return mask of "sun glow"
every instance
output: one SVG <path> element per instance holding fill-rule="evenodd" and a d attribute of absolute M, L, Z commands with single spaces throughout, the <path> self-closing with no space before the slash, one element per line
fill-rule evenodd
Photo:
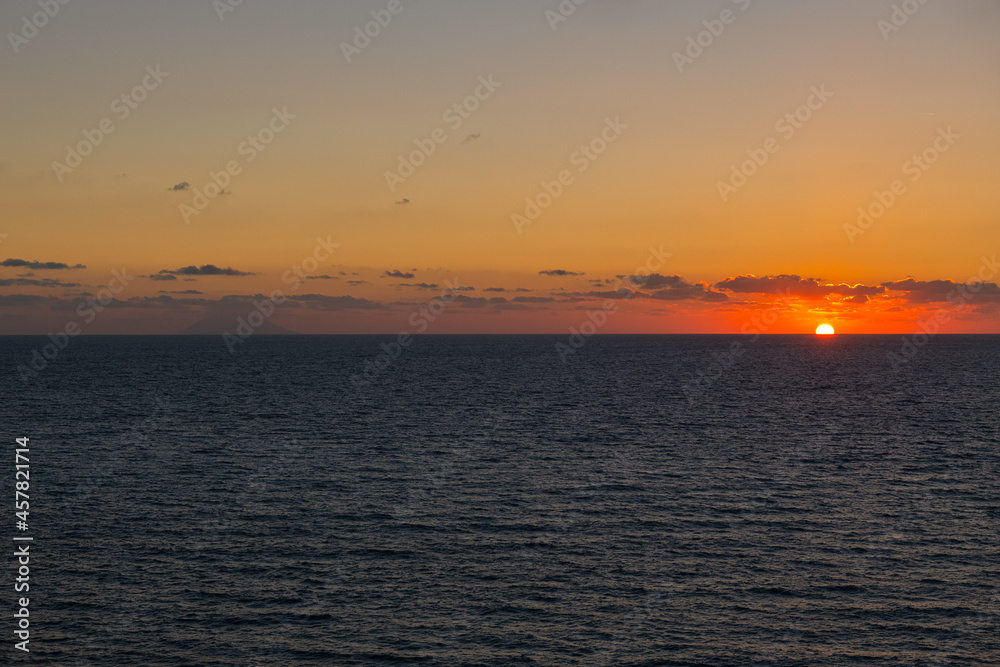
<path fill-rule="evenodd" d="M 827 324 L 821 324 L 816 330 L 816 335 L 833 335 L 835 332 L 833 327 Z"/>

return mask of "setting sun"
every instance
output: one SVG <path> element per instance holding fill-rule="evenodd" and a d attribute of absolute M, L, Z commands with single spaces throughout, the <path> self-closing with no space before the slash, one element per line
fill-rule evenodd
<path fill-rule="evenodd" d="M 816 335 L 833 335 L 835 332 L 834 328 L 830 325 L 826 324 L 821 324 L 816 330 Z"/>

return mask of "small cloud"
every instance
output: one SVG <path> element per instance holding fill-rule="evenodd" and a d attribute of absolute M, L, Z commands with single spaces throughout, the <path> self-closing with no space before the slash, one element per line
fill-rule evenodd
<path fill-rule="evenodd" d="M 809 300 L 822 300 L 831 295 L 844 297 L 862 295 L 873 296 L 884 294 L 888 284 L 881 286 L 849 285 L 843 284 L 825 284 L 822 279 L 812 278 L 802 278 L 796 275 L 784 275 L 758 277 L 754 275 L 744 275 L 732 277 L 715 284 L 714 288 L 740 294 L 773 294 L 777 292 L 789 293 L 793 296 Z"/>
<path fill-rule="evenodd" d="M 484 292 L 497 292 L 502 293 L 508 291 L 504 288 L 492 287 L 490 288 L 486 288 L 485 287 Z"/>
<path fill-rule="evenodd" d="M 538 275 L 549 276 L 557 276 L 561 277 L 568 276 L 582 276 L 586 273 L 569 271 L 561 269 L 556 270 L 540 271 Z"/>
<path fill-rule="evenodd" d="M 436 284 L 422 283 L 402 283 L 397 285 L 397 287 L 407 287 L 425 290 L 439 289 L 439 286 Z"/>
<path fill-rule="evenodd" d="M 178 280 L 176 276 L 171 274 L 155 274 L 148 276 L 149 279 L 155 281 L 174 281 Z"/>
<path fill-rule="evenodd" d="M 475 308 L 486 307 L 490 305 L 491 300 L 480 297 L 469 297 L 461 294 L 459 295 L 455 295 L 454 301 L 459 304 L 463 308 Z"/>
<path fill-rule="evenodd" d="M 633 284 L 648 289 L 654 289 L 665 288 L 674 289 L 691 287 L 692 285 L 679 276 L 664 276 L 654 272 L 653 274 L 646 276 L 635 275 L 627 277 L 627 280 Z"/>
<path fill-rule="evenodd" d="M 340 278 L 335 276 L 325 275 L 313 276 L 307 276 L 306 279 L 309 280 L 339 280 Z"/>
<path fill-rule="evenodd" d="M 396 205 L 402 206 L 410 204 L 410 200 L 405 198 L 403 199 L 395 202 L 395 206 Z"/>
<path fill-rule="evenodd" d="M 171 294 L 194 295 L 201 295 L 204 293 L 198 290 L 190 289 L 192 290 L 172 291 L 160 290 L 159 293 L 162 294 Z"/>
<path fill-rule="evenodd" d="M 706 289 L 703 297 L 702 298 L 703 301 L 712 302 L 719 302 L 728 301 L 729 297 L 726 293 L 720 292 L 710 289 Z"/>
<path fill-rule="evenodd" d="M 10 306 L 14 307 L 27 306 L 33 306 L 44 303 L 49 302 L 47 297 L 32 295 L 15 294 L 13 295 L 0 295 L 0 306 Z"/>
<path fill-rule="evenodd" d="M 43 279 L 23 278 L 19 277 L 14 279 L 0 279 L 0 286 L 6 287 L 17 286 L 50 288 L 61 287 L 66 288 L 81 287 L 82 285 L 78 283 L 65 283 L 61 281 L 53 279 Z"/>
<path fill-rule="evenodd" d="M 415 277 L 415 273 L 409 272 L 402 272 L 397 270 L 389 271 L 387 270 L 382 277 L 404 279 L 412 279 Z"/>
<path fill-rule="evenodd" d="M 8 259 L 0 262 L 0 266 L 7 267 L 11 267 L 26 268 L 34 270 L 61 270 L 86 269 L 86 265 L 78 264 L 71 266 L 67 264 L 58 262 L 50 262 L 28 261 L 20 259 Z"/>
<path fill-rule="evenodd" d="M 463 144 L 470 143 L 477 140 L 482 136 L 478 133 L 474 133 L 469 135 L 459 143 Z"/>
<path fill-rule="evenodd" d="M 169 188 L 168 187 L 168 191 L 186 191 L 190 189 L 190 184 L 186 181 L 177 184 Z"/>
<path fill-rule="evenodd" d="M 230 267 L 222 268 L 211 264 L 200 266 L 186 266 L 176 270 L 161 270 L 159 273 L 163 275 L 206 276 L 235 276 L 239 277 L 257 275 L 253 273 L 240 271 Z"/>
<path fill-rule="evenodd" d="M 910 278 L 906 280 L 883 283 L 883 287 L 894 292 L 902 292 L 909 303 L 957 302 L 959 298 L 973 299 L 977 304 L 988 303 L 1000 303 L 1000 287 L 994 283 L 980 283 L 976 286 L 944 280 L 921 281 Z"/>
<path fill-rule="evenodd" d="M 347 284 L 353 286 L 359 286 L 369 284 L 368 281 L 362 280 L 350 280 L 352 281 L 347 281 Z"/>

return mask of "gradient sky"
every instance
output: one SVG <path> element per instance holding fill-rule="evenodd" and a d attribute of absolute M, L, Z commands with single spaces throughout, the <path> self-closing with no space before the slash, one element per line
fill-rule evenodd
<path fill-rule="evenodd" d="M 552 28 L 560 0 L 401 0 L 401 11 L 348 63 L 342 47 L 390 1 L 248 0 L 219 16 L 220 0 L 71 0 L 28 40 L 12 38 L 39 9 L 38 0 L 7 0 L 2 6 L 0 181 L 0 333 L 51 333 L 77 321 L 85 333 L 176 333 L 205 320 L 225 330 L 253 310 L 254 297 L 280 290 L 286 299 L 268 323 L 301 333 L 392 333 L 415 329 L 412 316 L 441 295 L 448 281 L 466 288 L 425 331 L 566 333 L 615 300 L 602 332 L 738 332 L 773 306 L 778 314 L 768 333 L 807 332 L 827 320 L 841 332 L 909 332 L 940 313 L 947 333 L 1000 332 L 1000 270 L 990 262 L 1000 249 L 996 155 L 1000 154 L 1000 4 L 994 0 L 931 0 L 890 33 L 895 2 L 876 0 L 589 0 Z M 391 190 L 384 176 L 439 127 L 447 138 L 404 183 Z M 573 181 L 531 224 L 518 230 L 511 219 L 566 169 Z M 181 211 L 230 160 L 241 168 L 223 193 L 187 222 Z M 778 149 L 724 202 L 718 184 L 771 138 Z M 107 118 L 115 129 L 68 175 L 53 166 Z M 276 108 L 296 116 L 251 163 L 239 146 L 270 123 Z M 169 74 L 122 120 L 111 104 L 147 78 L 147 66 Z M 726 10 L 731 22 L 680 72 L 675 56 Z M 481 77 L 501 83 L 457 129 L 443 115 L 476 91 Z M 316 250 L 318 237 L 340 245 L 298 286 L 282 278 Z M 610 118 L 627 126 L 583 172 L 577 150 L 600 137 Z M 847 230 L 898 179 L 901 195 L 861 235 Z M 135 277 L 90 321 L 81 313 L 122 268 Z M 832 94 L 790 135 L 776 124 L 808 101 L 816 88 Z M 647 282 L 621 283 L 651 259 L 650 247 L 670 255 Z M 924 170 L 907 163 L 936 143 L 949 149 Z M 980 278 L 990 283 L 974 292 L 962 286 Z"/>

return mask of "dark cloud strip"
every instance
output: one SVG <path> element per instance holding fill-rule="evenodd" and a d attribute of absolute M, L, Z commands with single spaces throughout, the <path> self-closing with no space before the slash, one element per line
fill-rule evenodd
<path fill-rule="evenodd" d="M 35 270 L 70 270 L 85 269 L 87 268 L 84 264 L 69 265 L 65 263 L 55 262 L 48 262 L 30 261 L 19 259 L 8 259 L 0 262 L 0 266 L 9 267 L 25 268 Z"/>
<path fill-rule="evenodd" d="M 580 272 L 575 272 L 562 269 L 557 269 L 555 270 L 539 271 L 539 275 L 548 276 L 558 277 L 575 276 L 582 276 L 587 274 Z"/>
<path fill-rule="evenodd" d="M 230 267 L 222 268 L 211 264 L 200 266 L 186 266 L 176 270 L 160 270 L 159 275 L 206 276 L 231 276 L 240 277 L 257 275 L 251 272 L 246 272 L 237 270 Z M 162 280 L 169 280 L 169 278 L 162 278 Z"/>

